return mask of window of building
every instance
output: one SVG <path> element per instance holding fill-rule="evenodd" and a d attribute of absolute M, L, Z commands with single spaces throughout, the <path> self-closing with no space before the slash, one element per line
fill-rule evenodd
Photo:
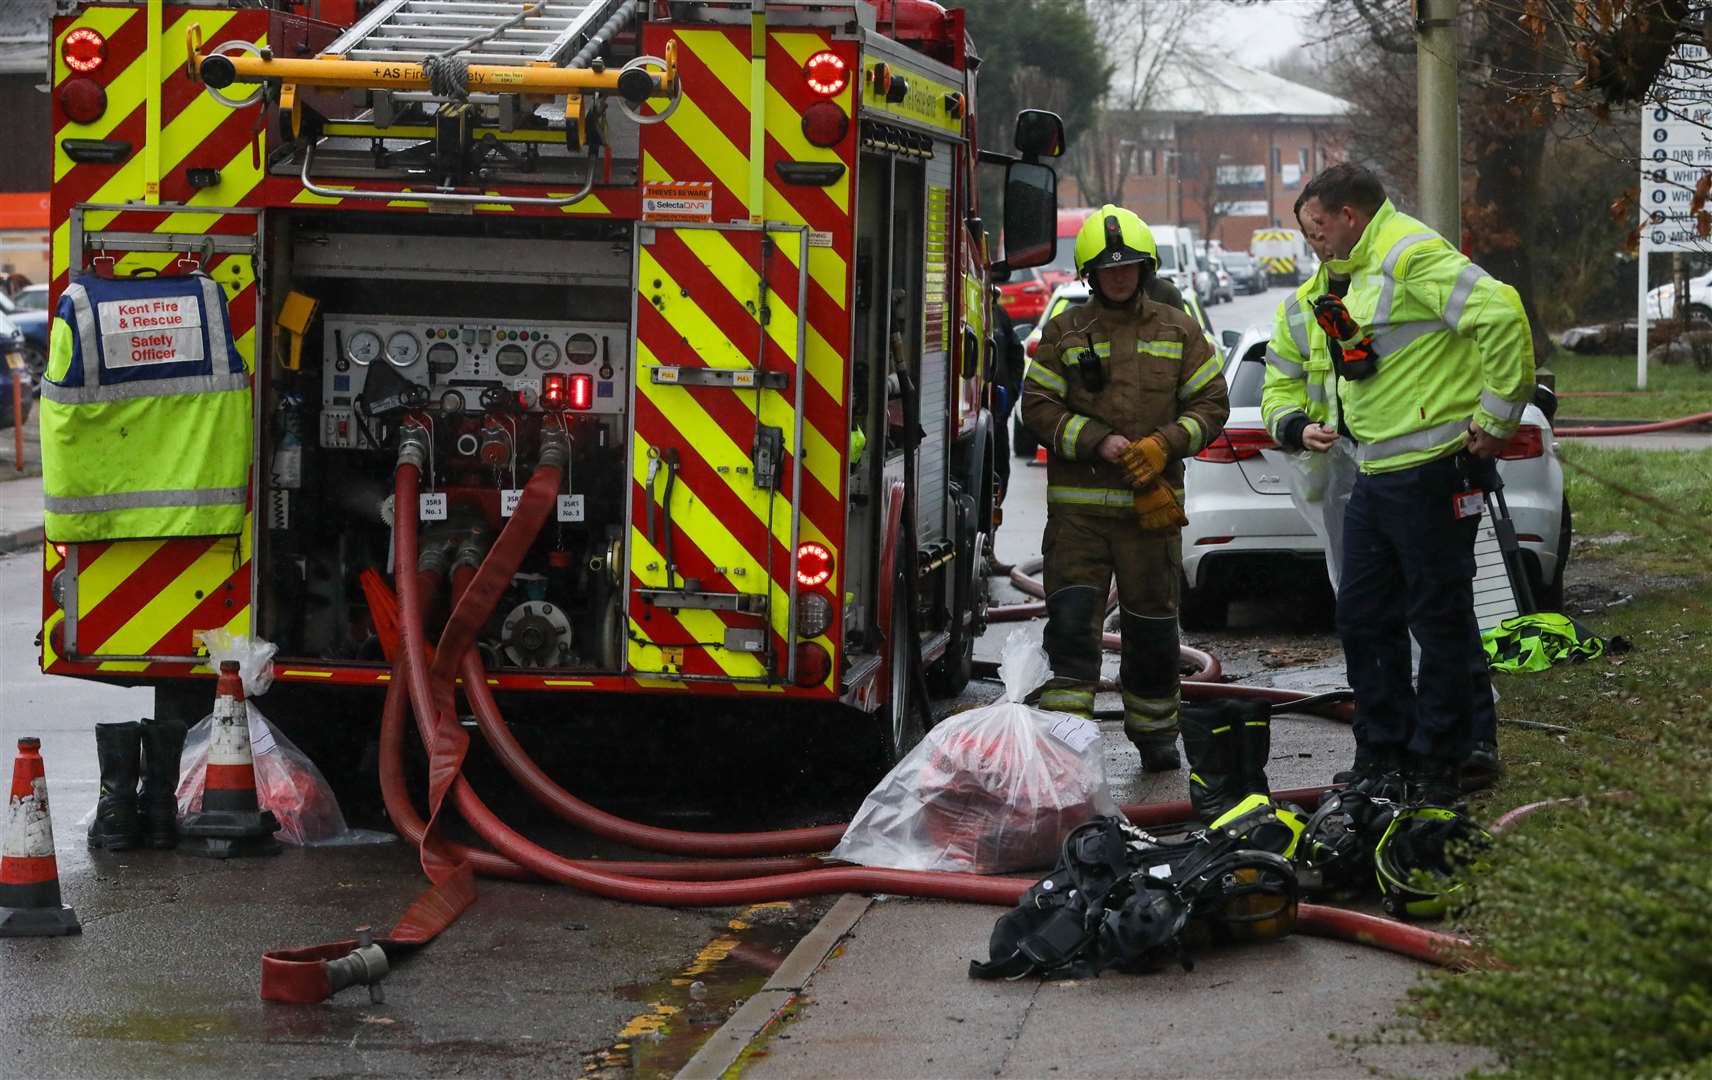
<path fill-rule="evenodd" d="M 1275 176 L 1282 173 L 1280 149 L 1275 146 L 1270 150 L 1271 162 L 1271 170 Z"/>
<path fill-rule="evenodd" d="M 1310 149 L 1307 147 L 1302 147 L 1299 152 L 1299 162 L 1301 170 L 1305 173 L 1309 171 L 1310 167 Z"/>
<path fill-rule="evenodd" d="M 1149 176 L 1157 176 L 1158 153 L 1155 148 L 1150 147 L 1142 150 L 1142 173 Z"/>

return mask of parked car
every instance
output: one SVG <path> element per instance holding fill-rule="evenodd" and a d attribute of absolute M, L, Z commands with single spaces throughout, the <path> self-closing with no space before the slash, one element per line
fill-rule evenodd
<path fill-rule="evenodd" d="M 28 368 L 24 366 L 22 353 L 26 345 L 23 335 L 9 317 L 0 312 L 0 429 L 11 428 L 19 419 L 27 421 L 31 411 L 34 397 L 34 379 Z M 20 398 L 22 409 L 21 417 L 14 417 L 14 398 L 13 383 L 22 379 L 24 391 Z"/>
<path fill-rule="evenodd" d="M 1691 321 L 1712 322 L 1712 271 L 1688 278 L 1687 316 Z M 1669 281 L 1648 291 L 1646 304 L 1648 320 L 1676 319 L 1682 316 L 1678 309 L 1674 282 Z"/>
<path fill-rule="evenodd" d="M 21 311 L 47 311 L 49 307 L 49 287 L 45 284 L 27 285 L 12 297 L 17 308 Z"/>
<path fill-rule="evenodd" d="M 1257 294 L 1266 291 L 1266 274 L 1252 256 L 1245 252 L 1225 252 L 1219 256 L 1220 265 L 1230 277 L 1236 291 L 1245 295 Z"/>
<path fill-rule="evenodd" d="M 1034 325 L 1042 321 L 1047 300 L 1054 289 L 1075 279 L 1074 240 L 1082 224 L 1096 211 L 1092 208 L 1059 209 L 1057 216 L 1057 243 L 1053 259 L 1048 263 L 1030 270 L 1013 280 L 1000 285 L 999 302 L 1019 325 Z"/>
<path fill-rule="evenodd" d="M 1213 629 L 1225 624 L 1230 601 L 1237 596 L 1261 594 L 1299 575 L 1324 572 L 1324 550 L 1290 499 L 1291 462 L 1266 431 L 1260 414 L 1268 332 L 1251 328 L 1234 341 L 1226 353 L 1225 370 L 1232 409 L 1224 431 L 1185 466 L 1185 510 L 1190 522 L 1182 534 L 1183 571 L 1181 617 L 1187 629 Z M 1555 398 L 1546 390 L 1525 410 L 1521 426 L 1498 461 L 1508 507 L 1517 530 L 1532 592 L 1542 609 L 1556 609 L 1562 606 L 1562 571 L 1568 557 L 1572 523 L 1548 412 L 1555 412 Z"/>
<path fill-rule="evenodd" d="M 1221 266 L 1215 266 L 1212 272 L 1216 281 L 1212 303 L 1234 302 L 1236 292 L 1233 277 Z"/>
<path fill-rule="evenodd" d="M 0 292 L 0 315 L 6 316 L 24 339 L 22 350 L 27 368 L 38 380 L 45 370 L 52 317 L 45 308 L 26 308 L 19 305 L 15 299 Z"/>
<path fill-rule="evenodd" d="M 1073 281 L 1056 288 L 1048 300 L 1043 316 L 1023 339 L 1025 354 L 1025 383 L 1026 379 L 1026 364 L 1031 363 L 1043 335 L 1045 323 L 1068 308 L 1087 302 L 1090 297 L 1090 288 L 1084 281 Z M 1013 412 L 1012 448 L 1014 456 L 1022 458 L 1032 457 L 1040 443 L 1022 423 L 1020 409 Z M 1193 292 L 1184 294 L 1185 303 L 1191 313 L 1210 336 L 1213 332 L 1211 323 Z"/>

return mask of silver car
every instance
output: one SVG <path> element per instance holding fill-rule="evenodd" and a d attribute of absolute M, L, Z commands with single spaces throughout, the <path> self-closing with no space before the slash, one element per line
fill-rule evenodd
<path fill-rule="evenodd" d="M 1182 533 L 1183 573 L 1182 619 L 1186 628 L 1207 629 L 1224 625 L 1231 599 L 1244 595 L 1260 595 L 1299 575 L 1324 572 L 1324 549 L 1289 497 L 1293 465 L 1266 432 L 1260 411 L 1268 333 L 1252 329 L 1243 334 L 1227 330 L 1225 370 L 1232 408 L 1225 430 L 1185 466 L 1185 509 L 1190 522 Z M 1543 611 L 1562 607 L 1562 571 L 1568 556 L 1572 526 L 1548 410 L 1555 412 L 1555 400 L 1547 390 L 1528 406 L 1516 436 L 1500 456 L 1499 471 L 1535 599 Z"/>

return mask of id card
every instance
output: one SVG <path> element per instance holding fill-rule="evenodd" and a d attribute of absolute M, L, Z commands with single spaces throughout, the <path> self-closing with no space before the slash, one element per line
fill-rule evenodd
<path fill-rule="evenodd" d="M 1485 492 L 1478 490 L 1470 490 L 1453 496 L 1453 511 L 1456 521 L 1480 516 L 1486 509 L 1486 499 Z"/>

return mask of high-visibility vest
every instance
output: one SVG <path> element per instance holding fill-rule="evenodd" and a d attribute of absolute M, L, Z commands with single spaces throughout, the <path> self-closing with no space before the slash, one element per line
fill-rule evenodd
<path fill-rule="evenodd" d="M 53 542 L 75 542 L 239 534 L 243 528 L 252 464 L 251 376 L 235 345 L 221 287 L 209 277 L 196 276 L 112 279 L 84 275 L 67 286 L 56 309 L 40 409 L 46 539 Z"/>

